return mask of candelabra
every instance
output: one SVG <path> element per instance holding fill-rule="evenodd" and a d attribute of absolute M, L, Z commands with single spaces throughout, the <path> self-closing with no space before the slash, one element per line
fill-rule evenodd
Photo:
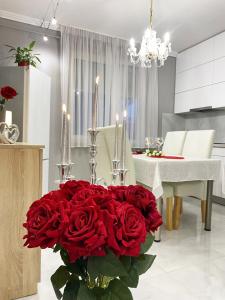
<path fill-rule="evenodd" d="M 59 173 L 60 183 L 64 183 L 75 178 L 74 177 L 72 174 L 72 170 L 74 163 L 70 162 L 71 163 L 63 163 L 57 164 L 58 170 L 59 168 Z"/>
<path fill-rule="evenodd" d="M 118 170 L 119 168 L 120 160 L 118 160 L 114 159 L 113 161 L 112 159 L 112 174 L 111 172 L 112 176 L 112 185 L 116 185 L 117 177 L 119 174 Z"/>
<path fill-rule="evenodd" d="M 96 139 L 99 132 L 98 130 L 94 129 L 89 129 L 88 132 L 89 133 L 91 142 L 90 147 L 89 154 L 90 152 L 89 168 L 90 166 L 90 178 L 91 184 L 96 184 L 97 180 L 96 173 L 96 165 L 97 167 L 96 156 L 97 152 Z"/>
<path fill-rule="evenodd" d="M 121 187 L 122 186 L 126 185 L 126 177 L 128 170 L 126 169 L 118 169 L 119 178 L 120 182 Z"/>

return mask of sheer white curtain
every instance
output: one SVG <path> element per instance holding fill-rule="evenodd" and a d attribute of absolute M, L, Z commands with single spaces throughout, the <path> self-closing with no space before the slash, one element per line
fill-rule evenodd
<path fill-rule="evenodd" d="M 86 146 L 88 143 L 87 130 L 91 125 L 92 100 L 94 92 L 95 77 L 100 75 L 99 94 L 98 117 L 98 126 L 106 126 L 114 123 L 116 113 L 120 113 L 122 118 L 122 110 L 127 109 L 129 120 L 129 134 L 131 141 L 134 146 L 143 146 L 145 136 L 157 136 L 158 116 L 158 81 L 157 68 L 145 69 L 138 66 L 134 66 L 130 64 L 127 54 L 128 45 L 127 41 L 69 27 L 61 26 L 61 77 L 62 101 L 67 104 L 71 111 L 73 123 L 73 134 L 72 138 L 74 146 Z"/>

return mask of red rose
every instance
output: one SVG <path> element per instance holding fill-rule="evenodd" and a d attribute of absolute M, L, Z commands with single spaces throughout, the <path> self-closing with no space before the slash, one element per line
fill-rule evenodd
<path fill-rule="evenodd" d="M 17 97 L 17 93 L 15 89 L 9 86 L 4 86 L 6 87 L 2 87 L 0 91 L 2 97 L 8 100 L 14 98 L 16 95 Z"/>
<path fill-rule="evenodd" d="M 92 198 L 94 202 L 98 205 L 102 213 L 103 217 L 108 214 L 115 215 L 115 209 L 117 205 L 118 207 L 119 202 L 115 201 L 112 194 L 107 194 L 105 195 L 94 195 Z"/>
<path fill-rule="evenodd" d="M 51 248 L 58 243 L 61 234 L 65 227 L 68 222 L 68 214 L 70 209 L 68 201 L 54 201 L 51 197 L 51 192 L 48 199 L 48 194 L 39 200 L 34 202 L 31 206 L 27 214 L 27 220 L 24 226 L 27 230 L 27 235 L 24 236 L 24 239 L 26 239 L 25 246 L 28 246 L 30 248 L 38 247 L 45 248 Z"/>
<path fill-rule="evenodd" d="M 77 193 L 75 193 L 71 200 L 71 203 L 77 204 L 76 203 L 87 201 L 86 200 L 94 195 L 94 193 L 92 189 L 88 187 L 86 188 L 87 187 L 83 188 L 77 191 Z"/>
<path fill-rule="evenodd" d="M 89 199 L 84 202 L 80 202 L 79 204 L 72 205 L 72 211 L 69 220 L 69 224 L 65 230 L 61 238 L 60 244 L 66 249 L 69 255 L 71 263 L 75 261 L 80 257 L 85 256 L 102 256 L 106 254 L 104 249 L 106 241 L 107 234 L 105 226 L 101 218 L 101 214 L 100 210 L 93 200 Z"/>
<path fill-rule="evenodd" d="M 115 213 L 115 217 L 108 214 L 105 215 L 105 222 L 108 233 L 108 246 L 114 251 L 116 255 L 135 256 L 139 256 L 141 243 L 145 243 L 144 242 L 146 238 L 146 233 L 145 220 L 140 211 L 132 205 L 125 202 L 124 203 L 114 202 L 118 204 L 116 204 Z"/>
<path fill-rule="evenodd" d="M 67 181 L 65 184 L 61 184 L 60 187 L 61 190 L 65 196 L 68 200 L 71 200 L 76 193 L 83 188 L 90 186 L 90 183 L 86 181 L 80 180 L 81 181 L 72 180 L 71 181 Z"/>
<path fill-rule="evenodd" d="M 146 222 L 147 231 L 151 231 L 154 232 L 162 223 L 162 219 L 160 215 L 157 210 L 156 200 L 155 197 L 152 192 L 140 185 L 132 185 L 127 187 L 126 198 L 127 196 L 127 202 L 134 205 L 135 206 L 140 209 L 142 213 L 145 218 Z"/>
<path fill-rule="evenodd" d="M 81 202 L 88 200 L 86 199 L 92 198 L 90 199 L 96 198 L 96 202 L 98 198 L 100 199 L 104 199 L 104 198 L 108 199 L 110 196 L 111 195 L 107 189 L 101 186 L 94 185 L 90 185 L 77 191 L 74 195 L 71 201 L 73 203 Z"/>
<path fill-rule="evenodd" d="M 156 202 L 155 197 L 152 193 L 152 192 L 140 185 L 131 185 L 127 187 L 126 195 L 127 199 L 127 201 L 143 211 L 147 210 L 149 207 L 150 204 L 151 206 L 152 207 L 156 207 Z"/>
<path fill-rule="evenodd" d="M 157 209 L 152 210 L 154 211 L 149 212 L 149 214 L 146 219 L 146 226 L 148 231 L 155 232 L 163 223 L 162 218 Z"/>
<path fill-rule="evenodd" d="M 127 187 L 125 186 L 110 186 L 108 187 L 109 191 L 111 191 L 115 196 L 115 200 L 119 201 L 120 202 L 125 202 L 126 200 L 126 195 Z"/>
<path fill-rule="evenodd" d="M 102 194 L 100 195 L 108 194 L 108 189 L 107 189 L 104 187 L 100 185 L 92 185 L 94 184 L 90 185 L 90 189 L 96 194 Z"/>
<path fill-rule="evenodd" d="M 65 197 L 64 193 L 60 190 L 54 190 L 56 191 L 52 191 L 42 197 L 42 199 L 50 199 L 56 201 L 68 200 Z"/>

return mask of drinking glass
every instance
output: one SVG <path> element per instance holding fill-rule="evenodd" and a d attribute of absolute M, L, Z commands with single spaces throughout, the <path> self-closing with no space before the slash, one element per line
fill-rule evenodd
<path fill-rule="evenodd" d="M 162 151 L 162 146 L 163 148 L 164 141 L 163 137 L 157 137 L 156 140 L 157 151 Z"/>

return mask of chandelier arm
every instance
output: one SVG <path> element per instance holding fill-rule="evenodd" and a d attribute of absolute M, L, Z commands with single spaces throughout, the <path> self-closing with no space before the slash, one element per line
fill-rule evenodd
<path fill-rule="evenodd" d="M 150 0 L 150 28 L 152 28 L 153 20 L 153 0 Z"/>

